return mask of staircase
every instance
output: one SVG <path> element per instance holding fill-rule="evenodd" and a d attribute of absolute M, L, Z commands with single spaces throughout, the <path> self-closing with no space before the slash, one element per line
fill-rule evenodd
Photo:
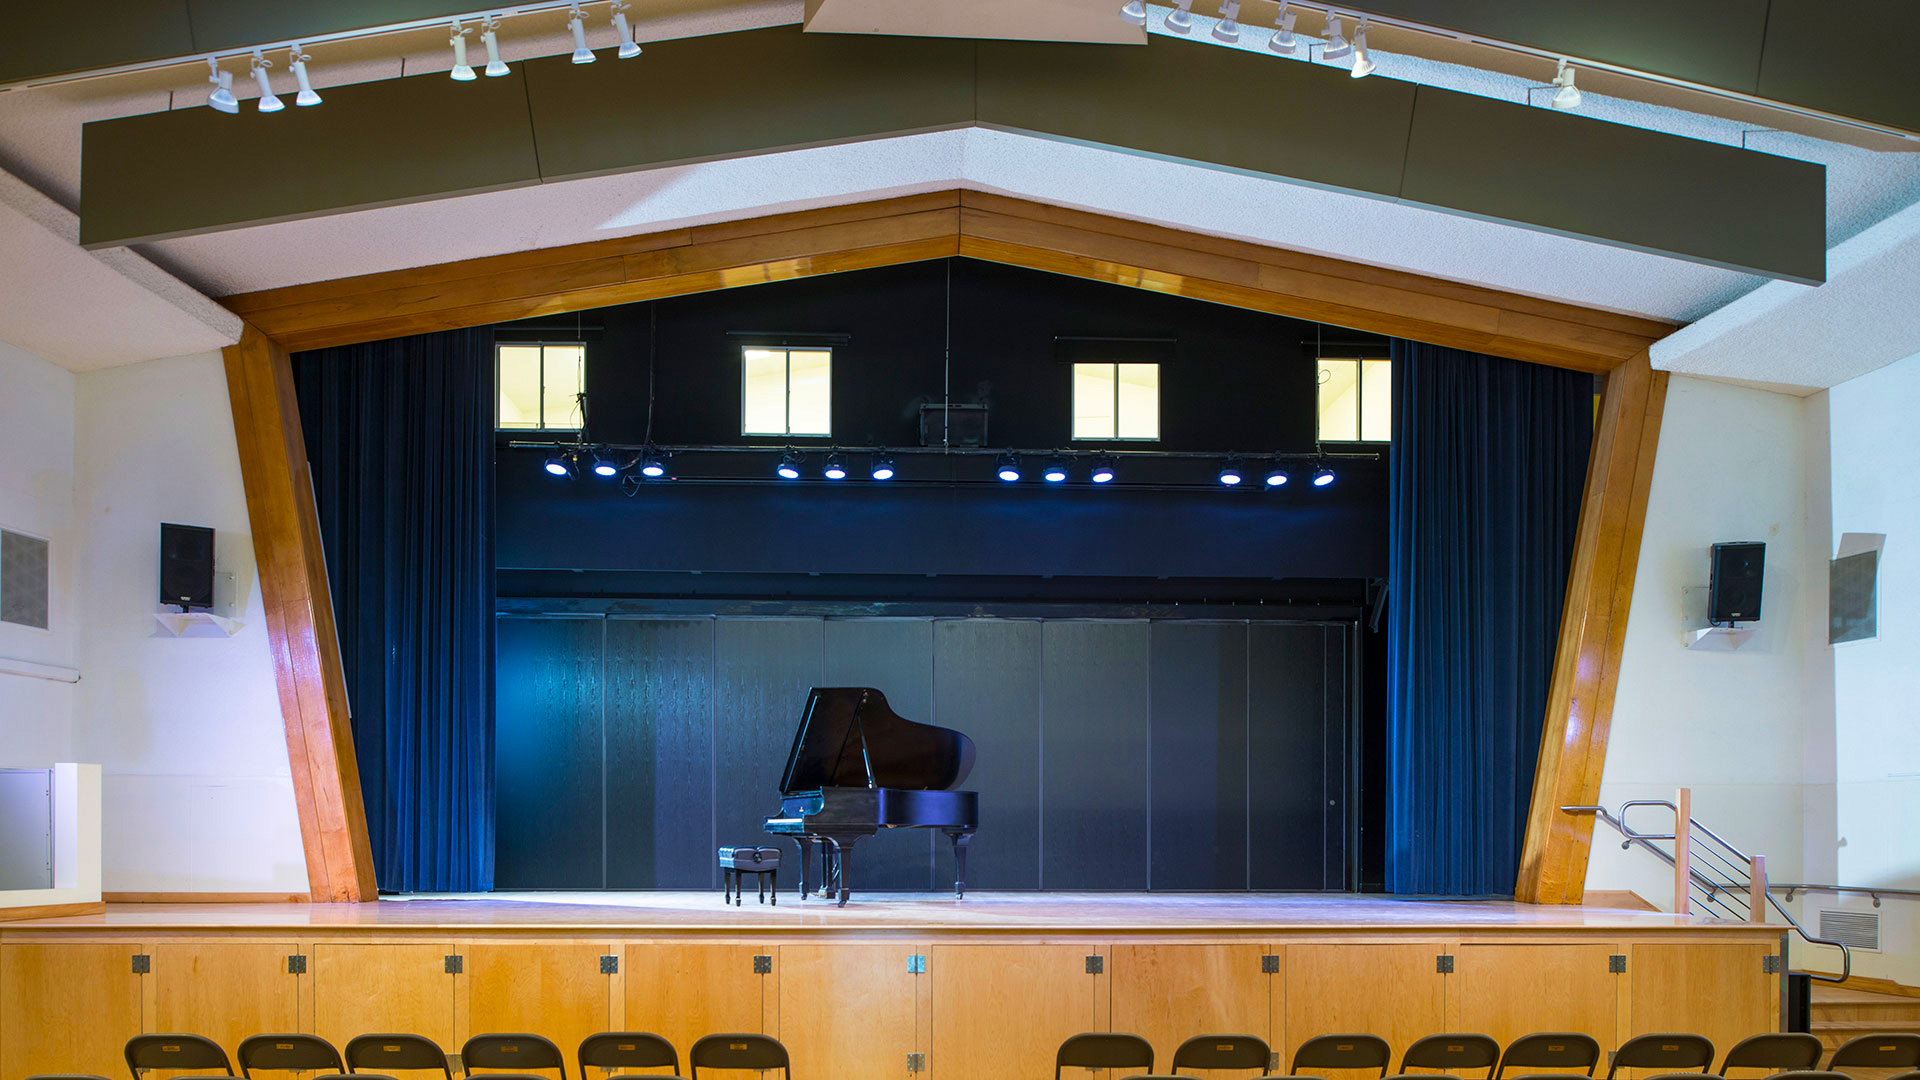
<path fill-rule="evenodd" d="M 1829 1053 L 1843 1042 L 1860 1035 L 1881 1032 L 1903 1032 L 1920 1033 L 1920 997 L 1907 997 L 1861 991 L 1816 983 L 1812 988 L 1811 1029 Z M 1855 1080 L 1879 1080 L 1894 1075 L 1894 1071 L 1874 1070 L 1856 1070 Z"/>

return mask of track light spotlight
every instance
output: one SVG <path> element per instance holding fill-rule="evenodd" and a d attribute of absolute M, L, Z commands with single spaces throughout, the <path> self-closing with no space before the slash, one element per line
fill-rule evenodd
<path fill-rule="evenodd" d="M 457 18 L 450 25 L 450 44 L 453 50 L 454 62 L 450 75 L 455 81 L 473 81 L 477 76 L 467 61 L 466 40 L 467 31 Z"/>
<path fill-rule="evenodd" d="M 1111 482 L 1115 475 L 1115 460 L 1110 456 L 1096 457 L 1090 477 L 1091 481 L 1096 484 L 1103 484 Z"/>
<path fill-rule="evenodd" d="M 1352 53 L 1352 47 L 1344 35 L 1342 21 L 1337 14 L 1329 12 L 1326 20 L 1325 37 L 1325 46 L 1322 53 L 1322 59 L 1329 61 L 1347 58 Z"/>
<path fill-rule="evenodd" d="M 1559 62 L 1552 84 L 1558 88 L 1550 99 L 1551 108 L 1564 111 L 1576 109 L 1582 104 L 1582 95 L 1575 84 L 1575 69 L 1569 66 L 1566 59 L 1562 58 Z"/>
<path fill-rule="evenodd" d="M 797 479 L 801 476 L 800 466 L 801 462 L 800 455 L 794 450 L 788 449 L 781 458 L 776 468 L 776 472 L 779 477 L 790 480 Z"/>
<path fill-rule="evenodd" d="M 1215 39 L 1225 43 L 1238 43 L 1240 36 L 1240 25 L 1237 19 L 1241 4 L 1234 0 L 1227 0 L 1221 5 L 1220 16 L 1211 33 Z"/>
<path fill-rule="evenodd" d="M 878 482 L 892 479 L 895 474 L 894 458 L 888 453 L 882 452 L 873 457 L 870 469 L 870 477 Z"/>
<path fill-rule="evenodd" d="M 1017 456 L 1010 452 L 1001 454 L 997 463 L 997 475 L 1000 480 L 1007 482 L 1018 482 L 1021 478 L 1021 473 L 1019 460 Z"/>
<path fill-rule="evenodd" d="M 665 455 L 656 449 L 649 446 L 644 450 L 640 460 L 639 473 L 648 478 L 659 478 L 666 475 Z"/>
<path fill-rule="evenodd" d="M 1169 12 L 1164 22 L 1166 29 L 1175 33 L 1184 35 L 1190 33 L 1192 26 L 1191 8 L 1194 0 L 1175 0 L 1176 6 L 1174 10 Z"/>
<path fill-rule="evenodd" d="M 312 89 L 307 72 L 307 61 L 311 58 L 302 51 L 302 47 L 296 42 L 291 48 L 289 54 L 289 67 L 296 80 L 298 90 L 295 102 L 296 106 L 309 107 L 321 104 L 323 99 Z"/>
<path fill-rule="evenodd" d="M 843 479 L 848 475 L 844 455 L 836 451 L 828 454 L 822 474 L 828 479 L 837 480 Z"/>
<path fill-rule="evenodd" d="M 1048 459 L 1042 475 L 1043 480 L 1050 483 L 1062 483 L 1068 478 L 1068 470 L 1067 463 L 1064 457 L 1056 455 Z"/>
<path fill-rule="evenodd" d="M 571 477 L 574 473 L 574 455 L 566 451 L 556 449 L 555 453 L 546 459 L 544 466 L 545 471 L 552 475 L 562 477 Z"/>
<path fill-rule="evenodd" d="M 1282 466 L 1275 462 L 1266 474 L 1265 483 L 1268 488 L 1277 488 L 1286 485 L 1290 479 L 1290 473 Z"/>
<path fill-rule="evenodd" d="M 208 80 L 215 88 L 209 93 L 208 102 L 209 106 L 218 111 L 228 114 L 238 113 L 238 102 L 232 92 L 233 74 L 220 69 L 216 58 L 208 57 L 210 72 Z"/>
<path fill-rule="evenodd" d="M 603 452 L 597 450 L 593 453 L 591 469 L 595 475 L 603 477 L 614 477 L 621 471 L 617 463 Z"/>
<path fill-rule="evenodd" d="M 577 0 L 569 9 L 569 28 L 574 40 L 574 49 L 571 56 L 571 62 L 575 64 L 587 64 L 595 62 L 595 56 L 585 43 L 584 14 Z"/>
<path fill-rule="evenodd" d="M 1275 22 L 1276 28 L 1268 44 L 1269 50 L 1277 54 L 1292 55 L 1297 47 L 1297 38 L 1294 31 L 1297 15 L 1289 9 L 1289 4 L 1283 1 L 1277 13 Z"/>
<path fill-rule="evenodd" d="M 1244 469 L 1238 458 L 1229 458 L 1219 472 L 1218 479 L 1221 484 L 1231 487 L 1239 485 L 1244 480 Z"/>
<path fill-rule="evenodd" d="M 1334 482 L 1335 474 L 1329 467 L 1321 466 L 1314 474 L 1312 481 L 1314 487 L 1326 487 Z"/>
<path fill-rule="evenodd" d="M 621 59 L 629 59 L 642 54 L 641 46 L 634 40 L 629 21 L 626 13 L 630 5 L 624 0 L 615 0 L 612 12 L 612 19 L 618 45 L 617 57 Z"/>
<path fill-rule="evenodd" d="M 1371 57 L 1367 42 L 1368 24 L 1364 20 L 1356 31 L 1352 44 L 1353 63 L 1350 74 L 1352 78 L 1362 78 L 1372 73 L 1376 66 Z"/>
<path fill-rule="evenodd" d="M 1142 0 L 1129 0 L 1120 10 L 1121 19 L 1133 25 L 1142 26 L 1146 23 L 1147 14 Z"/>
<path fill-rule="evenodd" d="M 262 113 L 276 112 L 283 109 L 284 105 L 274 93 L 267 72 L 271 65 L 263 56 L 260 50 L 252 51 L 251 70 L 259 89 L 257 108 Z"/>
<path fill-rule="evenodd" d="M 488 15 L 483 18 L 481 38 L 488 56 L 488 62 L 483 73 L 490 77 L 499 77 L 507 75 L 509 71 L 507 64 L 500 58 L 497 36 L 499 20 L 496 16 Z"/>

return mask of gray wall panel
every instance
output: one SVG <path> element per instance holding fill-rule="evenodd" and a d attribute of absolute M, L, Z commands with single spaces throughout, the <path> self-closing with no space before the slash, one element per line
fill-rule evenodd
<path fill-rule="evenodd" d="M 1250 628 L 1250 698 L 1251 842 L 1255 855 L 1250 864 L 1251 888 L 1262 890 L 1309 890 L 1342 888 L 1339 878 L 1328 879 L 1322 860 L 1292 857 L 1295 853 L 1320 851 L 1319 839 L 1327 834 L 1329 821 L 1345 811 L 1327 802 L 1342 796 L 1326 791 L 1324 776 L 1338 749 L 1328 746 L 1326 727 L 1329 691 L 1323 680 L 1327 662 L 1325 630 L 1315 625 L 1256 624 Z M 1331 693 L 1345 695 L 1344 685 Z"/>
<path fill-rule="evenodd" d="M 47 769 L 22 769 L 0 768 L 0 891 L 54 888 L 52 841 L 52 772 Z"/>
<path fill-rule="evenodd" d="M 98 0 L 81 9 L 69 4 L 20 2 L 4 5 L 4 26 L 0 28 L 0 83 L 189 55 L 196 51 L 186 0 Z"/>
<path fill-rule="evenodd" d="M 191 16 L 195 51 L 213 51 L 249 46 L 260 42 L 291 39 L 432 18 L 447 18 L 475 10 L 471 5 L 462 6 L 461 0 L 328 0 L 318 3 L 308 0 L 186 0 Z M 565 32 L 565 12 L 536 16 L 553 32 Z M 595 31 L 604 27 L 604 17 L 597 11 L 593 16 Z"/>
<path fill-rule="evenodd" d="M 1656 252 L 1681 253 L 1692 259 L 1817 285 L 1825 276 L 1824 166 L 1451 91 L 1419 87 L 1401 197 L 1407 201 Z"/>
<path fill-rule="evenodd" d="M 1033 889 L 1039 886 L 1040 848 L 1040 727 L 1042 623 L 1034 620 L 950 619 L 934 623 L 935 723 L 967 733 L 976 745 L 976 764 L 964 787 L 980 792 L 981 824 L 969 851 L 969 887 L 979 889 Z M 954 880 L 954 866 L 945 838 L 936 848 L 935 888 L 944 888 Z"/>
<path fill-rule="evenodd" d="M 1156 888 L 1238 890 L 1248 887 L 1248 625 L 1239 623 L 1157 621 L 1151 624 L 1151 881 Z"/>
<path fill-rule="evenodd" d="M 497 889 L 603 888 L 602 767 L 603 618 L 509 618 L 496 621 L 495 836 Z"/>
<path fill-rule="evenodd" d="M 1920 132 L 1920 65 L 1914 58 L 1920 43 L 1920 5 L 1908 0 L 1853 0 L 1843 6 L 1831 0 L 1772 0 L 1758 84 L 1759 96 Z"/>
<path fill-rule="evenodd" d="M 764 821 L 779 811 L 779 783 L 809 688 L 822 685 L 823 620 L 815 618 L 777 619 L 721 619 L 716 629 L 715 742 L 715 845 L 720 846 L 780 846 L 792 855 L 792 845 L 776 841 L 764 832 Z"/>
<path fill-rule="evenodd" d="M 714 619 L 649 619 L 609 618 L 606 629 L 605 723 L 607 747 L 607 888 L 620 889 L 709 887 L 717 884 L 713 813 Z"/>
<path fill-rule="evenodd" d="M 1049 621 L 1044 628 L 1042 720 L 1042 886 L 1051 890 L 1140 890 L 1148 887 L 1149 814 L 1144 794 L 1148 789 L 1148 624 L 1143 621 Z"/>
<path fill-rule="evenodd" d="M 828 619 L 825 624 L 825 669 L 822 685 L 868 686 L 881 690 L 896 715 L 915 722 L 938 724 L 934 716 L 932 622 L 924 619 Z M 937 831 L 922 829 L 892 829 L 856 844 L 853 857 L 853 881 L 867 891 L 931 888 L 934 841 L 948 843 Z"/>

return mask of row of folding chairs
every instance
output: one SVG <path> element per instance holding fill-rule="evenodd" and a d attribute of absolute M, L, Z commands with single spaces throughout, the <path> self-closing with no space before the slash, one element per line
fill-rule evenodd
<path fill-rule="evenodd" d="M 1545 1080 L 1566 1080 L 1569 1073 L 1593 1077 L 1603 1055 L 1597 1040 L 1583 1033 L 1549 1032 L 1522 1036 L 1504 1048 L 1484 1034 L 1450 1033 L 1427 1036 L 1411 1044 L 1401 1056 L 1395 1080 L 1414 1080 L 1411 1070 L 1432 1070 L 1459 1080 Z M 1920 1080 L 1920 1035 L 1905 1033 L 1871 1034 L 1853 1038 L 1836 1049 L 1824 1072 L 1818 1070 L 1824 1053 L 1820 1039 L 1807 1033 L 1766 1033 L 1747 1038 L 1729 1050 L 1717 1073 L 1724 1078 L 1733 1070 L 1762 1070 L 1776 1075 L 1772 1080 L 1847 1080 L 1843 1069 L 1907 1070 L 1891 1080 Z M 1182 1070 L 1259 1069 L 1263 1076 L 1272 1072 L 1274 1058 L 1267 1043 L 1255 1035 L 1207 1034 L 1187 1039 L 1176 1049 L 1167 1074 L 1156 1074 L 1154 1048 L 1141 1036 L 1124 1033 L 1084 1033 L 1067 1038 L 1056 1055 L 1056 1080 L 1069 1068 L 1139 1070 L 1126 1080 L 1180 1075 Z M 1712 1071 L 1716 1049 L 1706 1037 L 1683 1033 L 1657 1033 L 1631 1037 L 1614 1052 L 1605 1077 L 1613 1080 L 1621 1069 L 1651 1070 L 1663 1077 L 1695 1077 Z M 1386 1079 L 1394 1056 L 1387 1041 L 1373 1034 L 1318 1035 L 1303 1042 L 1291 1058 L 1289 1075 L 1306 1076 L 1333 1070 L 1376 1071 Z M 1429 1072 L 1418 1080 L 1438 1080 Z"/>
<path fill-rule="evenodd" d="M 455 1080 L 452 1064 L 440 1046 L 424 1036 L 400 1033 L 364 1034 L 349 1041 L 342 1051 L 315 1034 L 271 1033 L 244 1038 L 237 1050 L 239 1071 L 219 1044 L 198 1034 L 139 1034 L 126 1043 L 124 1055 L 133 1080 L 150 1070 L 173 1073 L 173 1080 L 220 1080 L 276 1072 L 312 1073 L 312 1080 L 392 1080 L 391 1072 L 440 1071 L 447 1080 Z M 484 1080 L 543 1080 L 542 1071 L 557 1071 L 561 1080 L 568 1080 L 566 1059 L 554 1042 L 536 1034 L 477 1034 L 462 1046 L 459 1057 L 462 1074 L 472 1078 L 476 1069 L 509 1071 L 484 1073 Z M 641 1032 L 606 1032 L 587 1037 L 577 1050 L 580 1080 L 596 1067 L 617 1074 L 639 1069 L 666 1068 L 679 1077 L 681 1060 L 673 1045 L 662 1036 Z M 702 1070 L 780 1070 L 791 1080 L 788 1052 L 778 1040 L 759 1033 L 716 1033 L 695 1040 L 686 1057 L 692 1078 Z M 27 1080 L 106 1080 L 83 1074 L 47 1074 Z"/>

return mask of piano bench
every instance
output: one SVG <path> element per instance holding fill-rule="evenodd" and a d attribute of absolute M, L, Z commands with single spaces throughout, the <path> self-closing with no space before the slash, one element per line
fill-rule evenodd
<path fill-rule="evenodd" d="M 780 849 L 768 847 L 723 847 L 718 850 L 718 858 L 726 891 L 722 904 L 731 901 L 738 907 L 744 894 L 742 874 L 756 874 L 760 902 L 765 904 L 770 884 L 774 905 L 778 900 L 778 886 L 777 875 L 781 854 Z"/>

